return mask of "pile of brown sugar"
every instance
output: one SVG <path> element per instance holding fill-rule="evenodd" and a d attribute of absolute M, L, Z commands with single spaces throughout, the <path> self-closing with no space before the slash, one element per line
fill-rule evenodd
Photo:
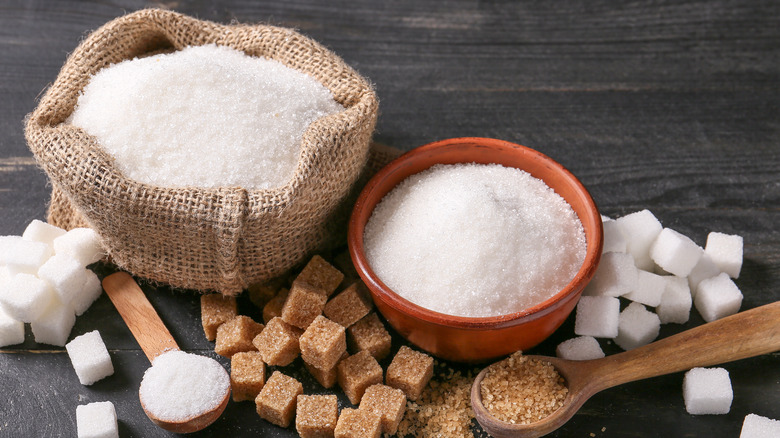
<path fill-rule="evenodd" d="M 473 380 L 471 373 L 465 375 L 451 369 L 437 372 L 416 402 L 408 401 L 405 415 L 398 427 L 397 436 L 433 437 L 448 438 L 473 438 L 472 423 L 474 416 L 470 401 L 470 391 Z"/>
<path fill-rule="evenodd" d="M 535 422 L 547 417 L 561 407 L 568 392 L 564 380 L 550 363 L 523 356 L 520 351 L 506 359 L 490 366 L 481 386 L 481 393 L 483 404 L 488 411 L 499 420 L 514 424 L 527 424 Z"/>

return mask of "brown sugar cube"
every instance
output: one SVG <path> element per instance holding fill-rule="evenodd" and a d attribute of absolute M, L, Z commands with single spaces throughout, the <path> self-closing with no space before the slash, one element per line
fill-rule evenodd
<path fill-rule="evenodd" d="M 303 393 L 303 387 L 301 383 L 295 379 L 275 370 L 260 392 L 255 400 L 257 413 L 266 420 L 274 424 L 285 428 L 289 426 L 296 409 L 297 397 Z"/>
<path fill-rule="evenodd" d="M 212 294 L 202 295 L 200 300 L 201 310 L 201 321 L 207 340 L 214 341 L 217 333 L 217 328 L 225 322 L 237 316 L 237 305 L 234 297 L 226 297 L 220 294 L 216 293 Z"/>
<path fill-rule="evenodd" d="M 265 365 L 259 352 L 255 351 L 239 352 L 232 356 L 230 373 L 232 394 L 233 401 L 254 400 L 264 386 L 266 373 L 265 369 Z"/>
<path fill-rule="evenodd" d="M 363 351 L 367 351 L 378 360 L 381 360 L 389 354 L 391 349 L 392 338 L 380 320 L 376 313 L 371 313 L 347 329 L 349 348 L 354 352 Z"/>
<path fill-rule="evenodd" d="M 289 293 L 289 289 L 281 289 L 263 308 L 263 319 L 266 324 L 273 318 L 281 316 L 282 308 L 286 300 Z"/>
<path fill-rule="evenodd" d="M 325 388 L 330 388 L 334 386 L 337 381 L 337 367 L 335 366 L 329 369 L 321 369 L 314 367 L 308 363 L 304 361 L 304 366 L 313 377 Z M 339 360 L 345 359 L 348 355 L 346 351 L 345 351 Z"/>
<path fill-rule="evenodd" d="M 373 412 L 359 409 L 343 408 L 339 418 L 334 433 L 334 438 L 379 438 L 381 435 L 381 418 Z"/>
<path fill-rule="evenodd" d="M 327 262 L 320 255 L 314 255 L 299 275 L 295 278 L 294 283 L 306 283 L 322 291 L 326 296 L 330 296 L 336 289 L 344 278 L 344 274 Z"/>
<path fill-rule="evenodd" d="M 300 354 L 299 339 L 301 334 L 300 330 L 287 324 L 281 318 L 277 317 L 269 321 L 265 328 L 260 334 L 256 336 L 252 342 L 260 353 L 264 362 L 269 365 L 282 366 L 288 365 Z"/>
<path fill-rule="evenodd" d="M 302 329 L 307 328 L 317 316 L 321 315 L 326 302 L 327 298 L 320 290 L 306 283 L 294 283 L 291 288 L 282 308 L 281 317 L 287 323 Z"/>
<path fill-rule="evenodd" d="M 304 361 L 317 368 L 322 369 L 330 369 L 334 367 L 342 356 L 346 351 L 346 336 L 344 327 L 320 315 L 311 323 L 300 338 L 300 345 L 301 355 Z"/>
<path fill-rule="evenodd" d="M 364 317 L 371 311 L 373 304 L 359 283 L 354 283 L 328 301 L 324 308 L 324 314 L 331 320 L 345 327 L 349 327 Z"/>
<path fill-rule="evenodd" d="M 286 280 L 282 277 L 263 283 L 258 283 L 250 285 L 247 289 L 250 301 L 257 307 L 261 309 L 272 299 L 273 299 L 282 288 Z"/>
<path fill-rule="evenodd" d="M 238 352 L 255 350 L 253 343 L 253 339 L 263 331 L 264 325 L 256 322 L 247 316 L 239 315 L 219 326 L 216 337 L 215 352 L 225 357 L 229 358 L 234 354 Z"/>
<path fill-rule="evenodd" d="M 296 419 L 295 422 L 297 432 L 301 438 L 333 438 L 338 418 L 338 403 L 336 395 L 297 395 Z"/>
<path fill-rule="evenodd" d="M 373 384 L 382 383 L 383 374 L 383 370 L 374 357 L 370 355 L 367 351 L 362 351 L 341 361 L 337 364 L 337 379 L 339 384 L 353 405 L 358 405 L 366 389 Z"/>
<path fill-rule="evenodd" d="M 381 384 L 376 384 L 367 388 L 359 406 L 360 410 L 367 410 L 375 413 L 381 417 L 382 433 L 394 435 L 403 417 L 406 407 L 406 397 L 403 391 Z"/>
<path fill-rule="evenodd" d="M 402 390 L 409 400 L 414 401 L 418 399 L 421 393 L 430 380 L 433 374 L 433 358 L 423 353 L 413 350 L 406 346 L 402 346 L 397 353 L 388 367 L 387 372 L 386 381 L 387 385 Z"/>

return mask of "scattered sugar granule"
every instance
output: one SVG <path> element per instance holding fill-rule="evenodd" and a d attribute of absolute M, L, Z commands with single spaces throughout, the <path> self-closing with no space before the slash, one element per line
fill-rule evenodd
<path fill-rule="evenodd" d="M 520 352 L 516 352 L 506 359 L 490 366 L 481 384 L 481 393 L 483 404 L 488 411 L 497 419 L 514 424 L 529 424 L 545 418 L 562 406 L 568 392 L 563 379 L 549 362 L 542 361 L 524 356 Z"/>
<path fill-rule="evenodd" d="M 372 268 L 387 286 L 403 297 L 425 308 L 446 314 L 473 317 L 502 315 L 516 312 L 547 300 L 568 284 L 582 266 L 586 250 L 586 241 L 581 223 L 569 204 L 542 181 L 519 169 L 474 163 L 436 166 L 407 178 L 381 200 L 373 212 L 364 233 L 366 254 Z"/>
<path fill-rule="evenodd" d="M 397 436 L 433 437 L 442 438 L 474 438 L 471 427 L 474 416 L 470 401 L 470 392 L 473 379 L 471 375 L 464 375 L 453 370 L 447 370 L 436 375 L 417 401 L 407 401 L 405 414 L 398 427 Z"/>
<path fill-rule="evenodd" d="M 144 374 L 139 391 L 141 403 L 146 410 L 157 418 L 164 421 L 181 421 L 214 409 L 222 402 L 230 387 L 230 378 L 224 368 L 216 361 L 210 358 L 177 350 L 172 350 L 157 356 Z"/>
<path fill-rule="evenodd" d="M 120 171 L 135 181 L 166 187 L 217 187 L 238 186 L 250 189 L 260 189 L 284 186 L 291 177 L 299 160 L 301 139 L 308 126 L 317 119 L 343 110 L 327 88 L 308 75 L 271 60 L 249 56 L 234 49 L 213 45 L 186 48 L 176 52 L 129 60 L 104 68 L 91 78 L 68 122 L 95 136 L 104 150 L 114 158 Z"/>

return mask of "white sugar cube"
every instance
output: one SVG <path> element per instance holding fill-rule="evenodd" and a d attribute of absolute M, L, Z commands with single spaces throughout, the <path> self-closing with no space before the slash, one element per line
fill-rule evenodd
<path fill-rule="evenodd" d="M 656 264 L 654 263 L 653 269 L 649 272 L 652 272 L 658 275 L 665 276 L 673 275 Z"/>
<path fill-rule="evenodd" d="M 692 296 L 689 287 L 688 281 L 683 277 L 671 276 L 663 277 L 666 281 L 666 286 L 662 295 L 660 304 L 656 306 L 655 310 L 662 324 L 671 323 L 684 324 L 689 320 L 692 303 Z"/>
<path fill-rule="evenodd" d="M 693 368 L 685 374 L 683 382 L 683 396 L 687 412 L 692 415 L 725 414 L 729 412 L 733 397 L 732 388 L 728 372 L 722 368 Z"/>
<path fill-rule="evenodd" d="M 618 332 L 618 323 L 620 311 L 620 303 L 618 298 L 606 296 L 582 296 L 577 306 L 575 322 L 575 334 L 582 336 L 589 336 L 605 338 L 613 338 L 617 336 Z"/>
<path fill-rule="evenodd" d="M 42 314 L 46 312 L 50 306 L 56 303 L 56 294 L 48 283 L 30 274 L 21 273 L 13 276 L 5 282 L 3 286 L 0 290 L 0 303 L 8 314 L 13 318 L 19 321 L 29 323 L 39 318 Z"/>
<path fill-rule="evenodd" d="M 775 438 L 780 437 L 780 421 L 761 416 L 754 414 L 748 414 L 744 420 L 739 438 Z"/>
<path fill-rule="evenodd" d="M 113 403 L 107 401 L 105 402 L 96 402 L 77 406 L 76 412 L 77 422 L 77 433 L 78 438 L 119 438 L 116 412 Z"/>
<path fill-rule="evenodd" d="M 710 322 L 737 313 L 740 309 L 743 297 L 742 293 L 736 285 L 726 273 L 722 273 L 714 277 L 702 281 L 697 288 L 694 300 L 694 305 L 705 321 Z"/>
<path fill-rule="evenodd" d="M 702 248 L 697 245 L 688 237 L 676 231 L 669 228 L 664 228 L 652 244 L 650 251 L 650 255 L 652 259 L 656 264 L 667 272 L 682 277 L 686 277 L 696 265 L 704 252 Z"/>
<path fill-rule="evenodd" d="M 648 210 L 643 210 L 622 217 L 615 220 L 620 226 L 627 241 L 627 252 L 633 256 L 637 267 L 646 270 L 652 270 L 653 264 L 650 254 L 650 248 L 653 242 L 661 232 L 663 227 L 656 217 Z"/>
<path fill-rule="evenodd" d="M 688 280 L 692 295 L 695 297 L 695 292 L 700 282 L 706 279 L 716 276 L 722 272 L 712 260 L 709 254 L 705 252 L 697 264 L 688 276 Z"/>
<path fill-rule="evenodd" d="M 74 228 L 63 235 L 55 239 L 53 245 L 56 254 L 67 254 L 79 261 L 84 266 L 99 261 L 104 255 L 97 233 L 93 230 L 89 228 Z"/>
<path fill-rule="evenodd" d="M 54 239 L 66 233 L 64 229 L 54 226 L 42 221 L 35 219 L 28 225 L 22 235 L 22 237 L 26 240 L 41 242 L 51 246 Z"/>
<path fill-rule="evenodd" d="M 624 295 L 624 297 L 633 301 L 641 303 L 654 308 L 660 304 L 666 285 L 665 277 L 647 271 L 639 270 L 638 275 L 637 284 L 634 290 Z"/>
<path fill-rule="evenodd" d="M 50 245 L 40 242 L 26 240 L 19 236 L 2 236 L 0 239 L 0 264 L 6 265 L 12 273 L 22 273 L 35 274 L 40 266 L 54 253 Z"/>
<path fill-rule="evenodd" d="M 708 236 L 705 248 L 705 252 L 710 255 L 714 263 L 718 266 L 721 271 L 726 272 L 731 278 L 738 278 L 741 268 L 743 260 L 743 238 L 738 235 L 731 235 L 715 232 L 711 232 Z"/>
<path fill-rule="evenodd" d="M 36 320 L 31 323 L 31 327 L 34 338 L 37 343 L 59 346 L 65 346 L 68 338 L 76 320 L 75 314 L 70 304 L 51 305 L 48 310 Z"/>
<path fill-rule="evenodd" d="M 660 319 L 656 314 L 648 310 L 641 304 L 635 302 L 630 304 L 620 313 L 619 320 L 619 330 L 618 335 L 614 340 L 616 344 L 625 350 L 630 350 L 648 344 L 657 338 L 660 330 Z"/>
<path fill-rule="evenodd" d="M 48 282 L 53 288 L 58 295 L 61 302 L 71 304 L 74 298 L 81 290 L 86 280 L 86 271 L 83 265 L 78 261 L 68 255 L 57 254 L 49 259 L 42 265 L 38 271 L 38 277 Z"/>
<path fill-rule="evenodd" d="M 556 349 L 556 353 L 557 357 L 570 360 L 588 360 L 606 357 L 598 342 L 594 337 L 588 336 L 581 336 L 567 340 L 558 345 Z"/>
<path fill-rule="evenodd" d="M 627 250 L 627 240 L 619 223 L 613 220 L 610 220 L 603 223 L 603 246 L 602 253 L 615 252 L 625 253 Z"/>
<path fill-rule="evenodd" d="M 3 266 L 1 267 L 0 268 L 0 288 L 4 287 L 5 283 L 12 278 L 15 273 L 11 273 L 7 266 Z"/>
<path fill-rule="evenodd" d="M 100 280 L 94 272 L 88 269 L 85 269 L 85 281 L 71 303 L 77 316 L 81 315 L 91 306 L 93 302 L 97 300 L 103 291 Z"/>
<path fill-rule="evenodd" d="M 24 329 L 24 323 L 13 318 L 9 315 L 0 307 L 0 347 L 19 344 L 23 343 L 25 334 Z"/>
<path fill-rule="evenodd" d="M 609 252 L 602 255 L 596 272 L 584 292 L 585 295 L 595 296 L 599 295 L 616 297 L 632 291 L 636 288 L 638 273 L 631 255 L 624 253 Z"/>
<path fill-rule="evenodd" d="M 96 330 L 74 338 L 74 339 L 65 345 L 72 364 L 81 384 L 86 385 L 90 385 L 103 378 L 112 375 L 114 371 L 110 356 L 104 343 L 98 331 Z"/>

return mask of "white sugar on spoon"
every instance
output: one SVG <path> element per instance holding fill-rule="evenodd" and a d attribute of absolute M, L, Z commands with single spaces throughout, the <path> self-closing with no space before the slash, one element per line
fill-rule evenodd
<path fill-rule="evenodd" d="M 211 424 L 222 414 L 230 398 L 230 379 L 222 365 L 210 358 L 181 351 L 140 288 L 128 273 L 118 272 L 103 279 L 103 287 L 152 364 L 145 373 L 139 389 L 139 397 L 144 411 L 151 420 L 163 429 L 177 433 L 188 433 L 201 430 Z"/>
<path fill-rule="evenodd" d="M 217 409 L 222 401 L 219 397 L 229 391 L 230 381 L 223 367 L 213 359 L 177 350 L 171 350 L 156 357 L 152 363 L 152 367 L 145 372 L 139 391 L 141 403 L 145 410 L 161 421 L 172 423 L 181 422 Z"/>

